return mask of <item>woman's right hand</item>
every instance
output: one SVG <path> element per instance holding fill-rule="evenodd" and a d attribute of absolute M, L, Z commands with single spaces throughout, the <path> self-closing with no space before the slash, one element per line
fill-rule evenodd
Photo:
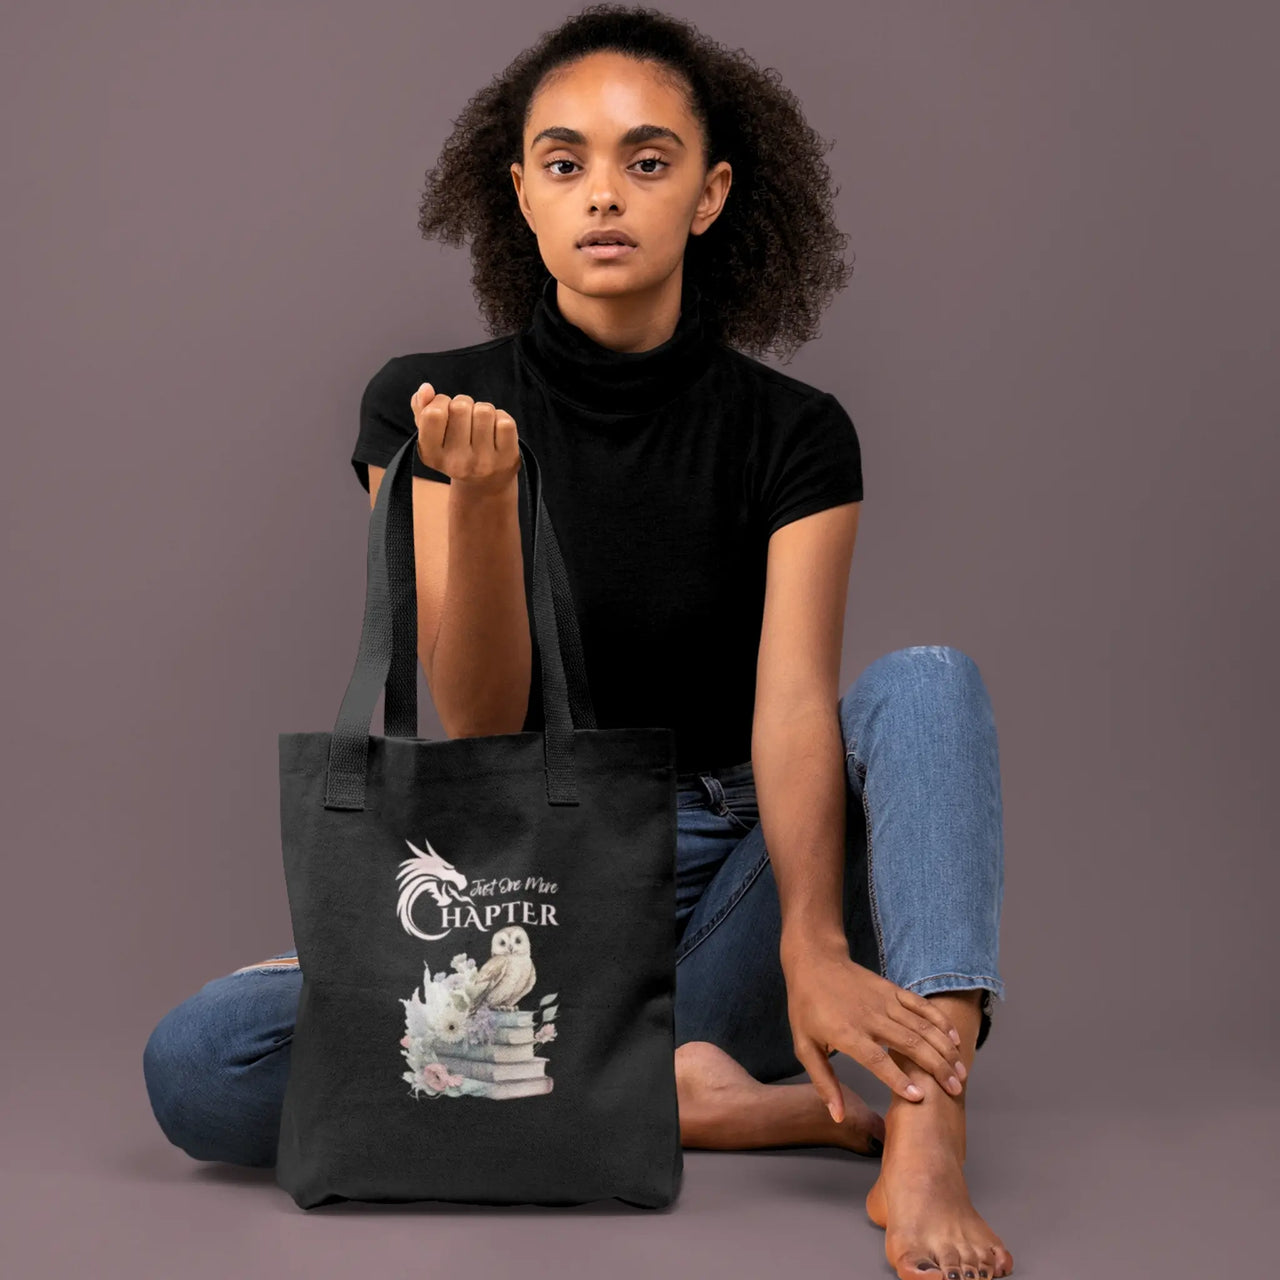
<path fill-rule="evenodd" d="M 436 392 L 430 383 L 424 382 L 414 394 L 411 403 L 418 434 L 417 450 L 423 464 L 449 476 L 452 482 L 474 487 L 478 491 L 501 491 L 517 474 L 521 464 L 516 424 L 511 415 L 488 402 L 475 402 L 471 396 L 463 394 L 450 397 Z"/>

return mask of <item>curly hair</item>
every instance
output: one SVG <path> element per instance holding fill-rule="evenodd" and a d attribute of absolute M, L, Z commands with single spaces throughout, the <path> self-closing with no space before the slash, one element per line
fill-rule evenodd
<path fill-rule="evenodd" d="M 697 283 L 707 327 L 715 339 L 756 356 L 772 351 L 789 360 L 799 346 L 818 335 L 818 319 L 833 294 L 847 284 L 853 268 L 841 258 L 848 239 L 834 223 L 832 178 L 822 155 L 830 148 L 804 119 L 799 103 L 774 67 L 762 69 L 746 52 L 728 50 L 686 22 L 648 7 L 594 3 L 543 35 L 467 102 L 426 181 L 417 223 L 423 236 L 457 246 L 471 239 L 472 283 L 484 323 L 493 337 L 516 331 L 528 324 L 547 272 L 534 237 L 521 214 L 509 167 L 523 159 L 523 140 L 536 90 L 551 71 L 605 49 L 660 65 L 677 78 L 701 127 L 704 169 L 728 159 L 734 173 L 731 189 L 721 214 L 701 236 L 690 236 L 684 259 L 684 281 Z"/>

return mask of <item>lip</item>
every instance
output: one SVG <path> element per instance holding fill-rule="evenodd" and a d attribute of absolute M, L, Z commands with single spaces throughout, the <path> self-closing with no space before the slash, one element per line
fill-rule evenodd
<path fill-rule="evenodd" d="M 589 228 L 577 242 L 577 247 L 585 247 L 593 240 L 610 240 L 619 241 L 634 247 L 635 243 L 634 238 L 624 229 L 600 226 Z"/>
<path fill-rule="evenodd" d="M 579 250 L 596 259 L 605 260 L 620 258 L 634 251 L 636 246 L 625 244 L 589 244 L 578 246 Z"/>

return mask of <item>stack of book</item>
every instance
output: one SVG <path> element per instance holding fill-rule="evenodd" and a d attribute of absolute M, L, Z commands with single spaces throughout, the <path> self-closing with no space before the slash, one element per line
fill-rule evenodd
<path fill-rule="evenodd" d="M 504 1099 L 549 1093 L 554 1080 L 546 1074 L 547 1059 L 534 1055 L 534 1010 L 493 1010 L 494 1032 L 492 1042 L 471 1044 L 464 1040 L 445 1045 L 437 1041 L 436 1056 L 447 1070 L 477 1082 L 482 1086 L 474 1096 Z"/>

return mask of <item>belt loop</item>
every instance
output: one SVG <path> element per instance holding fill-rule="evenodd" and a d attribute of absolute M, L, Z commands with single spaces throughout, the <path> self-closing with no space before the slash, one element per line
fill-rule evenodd
<path fill-rule="evenodd" d="M 723 789 L 719 779 L 713 773 L 705 772 L 699 774 L 699 780 L 707 795 L 710 805 L 717 814 L 723 814 L 726 808 Z"/>

